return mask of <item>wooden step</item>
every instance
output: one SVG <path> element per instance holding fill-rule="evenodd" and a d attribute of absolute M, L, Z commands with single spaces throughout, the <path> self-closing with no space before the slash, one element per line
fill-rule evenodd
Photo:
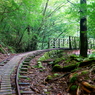
<path fill-rule="evenodd" d="M 29 62 L 24 62 L 21 64 L 25 65 L 29 65 Z"/>
<path fill-rule="evenodd" d="M 21 93 L 21 95 L 28 94 L 33 94 L 33 91 L 20 91 Z"/>
<path fill-rule="evenodd" d="M 26 62 L 32 61 L 31 60 L 31 58 L 27 58 L 23 61 Z"/>
<path fill-rule="evenodd" d="M 26 86 L 31 84 L 29 83 L 28 83 L 20 82 L 19 85 L 21 85 Z"/>
<path fill-rule="evenodd" d="M 21 71 L 18 73 L 23 74 L 27 74 L 27 72 L 23 71 L 22 73 Z"/>
<path fill-rule="evenodd" d="M 20 68 L 20 71 L 27 71 L 27 68 Z"/>
<path fill-rule="evenodd" d="M 28 68 L 28 65 L 23 65 L 20 67 L 24 68 Z"/>
<path fill-rule="evenodd" d="M 19 78 L 25 79 L 29 78 L 26 76 L 19 76 Z"/>

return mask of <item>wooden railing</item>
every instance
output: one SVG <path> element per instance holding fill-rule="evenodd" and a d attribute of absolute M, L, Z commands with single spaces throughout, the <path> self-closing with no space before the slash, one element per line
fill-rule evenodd
<path fill-rule="evenodd" d="M 80 43 L 79 45 L 80 42 L 79 37 L 71 36 L 63 38 L 49 38 L 48 47 L 49 48 L 64 48 L 75 49 L 79 49 Z M 89 38 L 88 41 L 88 48 L 90 49 L 95 48 L 95 39 L 91 38 Z"/>

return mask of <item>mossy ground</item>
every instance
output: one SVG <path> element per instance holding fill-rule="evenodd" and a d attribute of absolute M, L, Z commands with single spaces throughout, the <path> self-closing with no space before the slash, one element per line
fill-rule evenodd
<path fill-rule="evenodd" d="M 40 93 L 38 94 L 37 92 L 33 91 L 33 95 L 38 95 L 42 94 L 47 95 L 67 95 L 69 93 L 71 95 L 76 95 L 77 92 L 78 94 L 78 90 L 80 94 L 78 95 L 95 95 L 95 89 L 90 88 L 91 90 L 89 94 L 88 91 L 89 93 L 89 88 L 85 87 L 86 86 L 82 84 L 82 82 L 86 82 L 90 84 L 91 85 L 93 85 L 92 88 L 95 84 L 95 65 L 93 61 L 92 63 L 94 64 L 88 65 L 87 65 L 79 67 L 79 65 L 77 65 L 77 67 L 72 70 L 69 71 L 70 68 L 69 65 L 73 66 L 74 65 L 79 63 L 80 62 L 85 62 L 84 59 L 83 59 L 78 56 L 73 57 L 67 53 L 67 50 L 65 54 L 64 51 L 60 51 L 63 52 L 59 58 L 57 57 L 59 56 L 54 57 L 50 57 L 50 56 L 44 60 L 48 60 L 50 61 L 46 61 L 42 60 L 44 61 L 39 60 L 41 61 L 41 65 L 45 68 L 36 68 L 36 67 L 34 68 L 33 66 L 37 65 L 38 59 L 42 56 L 44 55 L 41 55 L 37 56 L 32 60 L 31 60 L 30 64 L 30 68 L 28 69 L 28 73 L 29 74 L 25 75 L 29 77 L 29 80 L 26 80 L 28 83 L 29 81 L 33 88 L 34 88 Z M 66 72 L 65 70 L 65 72 L 61 70 L 61 72 L 59 67 L 69 67 L 69 70 L 68 68 Z M 57 70 L 53 71 L 54 66 L 59 68 Z M 48 58 L 53 59 L 51 62 Z M 46 80 L 48 79 L 49 81 Z M 87 90 L 84 89 L 86 88 Z M 86 61 L 87 63 L 87 60 Z"/>

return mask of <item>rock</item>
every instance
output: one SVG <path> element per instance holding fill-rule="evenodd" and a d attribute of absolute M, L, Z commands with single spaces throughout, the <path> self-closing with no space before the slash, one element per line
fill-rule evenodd
<path fill-rule="evenodd" d="M 43 89 L 44 92 L 47 92 L 47 89 Z"/>
<path fill-rule="evenodd" d="M 59 71 L 57 72 L 62 71 L 63 67 L 58 64 L 56 64 L 53 66 L 53 70 L 51 71 L 57 71 L 55 72 Z"/>

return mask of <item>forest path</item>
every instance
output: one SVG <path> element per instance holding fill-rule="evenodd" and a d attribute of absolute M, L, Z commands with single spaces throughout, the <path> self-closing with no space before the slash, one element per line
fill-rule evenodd
<path fill-rule="evenodd" d="M 1 81 L 0 90 L 0 95 L 12 95 L 12 91 L 10 79 L 10 76 L 16 65 L 17 67 L 18 63 L 22 60 L 22 58 L 27 56 L 31 54 L 33 54 L 37 51 L 33 51 L 31 52 L 25 53 L 14 56 L 9 62 L 2 67 L 0 69 L 0 83 Z"/>
<path fill-rule="evenodd" d="M 41 50 L 33 51 L 29 52 L 16 55 L 7 63 L 2 67 L 0 69 L 0 95 L 7 95 L 5 94 L 9 95 L 7 94 L 12 94 L 12 90 L 11 85 L 10 76 L 13 71 L 16 65 L 17 67 L 18 64 L 23 58 L 28 56 L 29 55 L 35 55 L 37 53 L 48 51 L 48 49 L 46 50 Z M 79 54 L 79 50 L 67 50 L 65 51 L 64 49 L 64 53 L 65 52 L 68 54 Z M 49 49 L 52 50 L 57 50 L 55 49 Z"/>

